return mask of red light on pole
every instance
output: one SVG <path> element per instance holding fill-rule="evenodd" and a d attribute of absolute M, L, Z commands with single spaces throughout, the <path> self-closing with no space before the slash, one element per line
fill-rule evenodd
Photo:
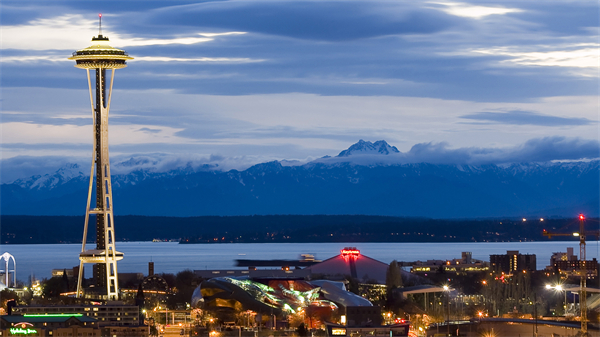
<path fill-rule="evenodd" d="M 99 17 L 102 17 L 102 15 L 103 14 L 99 13 Z"/>
<path fill-rule="evenodd" d="M 583 214 L 580 214 L 579 217 L 580 220 L 585 220 L 585 218 Z"/>

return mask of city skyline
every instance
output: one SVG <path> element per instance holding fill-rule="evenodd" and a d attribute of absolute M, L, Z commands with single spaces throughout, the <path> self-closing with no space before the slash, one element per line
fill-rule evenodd
<path fill-rule="evenodd" d="M 87 158 L 91 144 L 84 80 L 66 57 L 97 33 L 97 14 L 103 13 L 103 33 L 119 48 L 125 48 L 137 56 L 127 73 L 116 80 L 110 147 L 115 158 L 141 155 L 176 158 L 201 163 L 221 163 L 223 168 L 243 168 L 262 161 L 283 159 L 305 161 L 327 155 L 335 155 L 360 139 L 373 141 L 382 139 L 406 153 L 417 144 L 460 164 L 465 153 L 502 152 L 510 155 L 531 148 L 549 160 L 598 159 L 598 31 L 597 4 L 583 2 L 557 2 L 541 5 L 531 2 L 397 2 L 346 2 L 342 3 L 229 1 L 197 3 L 185 2 L 118 3 L 107 2 L 7 2 L 3 2 L 2 143 L 2 175 L 51 169 Z"/>

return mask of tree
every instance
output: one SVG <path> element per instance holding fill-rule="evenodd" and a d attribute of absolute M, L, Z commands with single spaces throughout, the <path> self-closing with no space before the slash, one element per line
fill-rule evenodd
<path fill-rule="evenodd" d="M 396 299 L 394 295 L 394 290 L 398 288 L 402 287 L 403 283 L 402 280 L 401 271 L 396 260 L 393 260 L 390 264 L 387 270 L 386 275 L 386 285 L 387 305 L 389 309 L 391 309 L 396 306 Z"/>
<path fill-rule="evenodd" d="M 348 291 L 358 295 L 360 295 L 359 282 L 356 278 L 354 278 L 349 275 L 344 275 L 345 279 L 347 282 L 347 289 Z"/>
<path fill-rule="evenodd" d="M 202 280 L 191 270 L 187 269 L 179 272 L 172 278 L 173 286 L 172 290 L 174 294 L 170 296 L 167 302 L 170 308 L 185 307 L 186 303 L 191 303 L 192 295 L 196 287 L 200 284 Z"/>
<path fill-rule="evenodd" d="M 301 336 L 307 336 L 308 334 L 307 330 L 303 322 L 298 326 L 297 331 L 298 335 Z"/>
<path fill-rule="evenodd" d="M 390 263 L 390 264 L 387 270 L 386 275 L 386 284 L 388 292 L 392 291 L 394 289 L 399 288 L 403 286 L 403 282 L 401 274 L 401 271 L 396 260 L 395 260 Z"/>
<path fill-rule="evenodd" d="M 151 325 L 150 328 L 150 336 L 158 336 L 158 331 L 155 325 Z"/>
<path fill-rule="evenodd" d="M 19 296 L 13 291 L 7 288 L 6 288 L 1 291 L 0 292 L 1 308 L 5 310 L 6 313 L 7 311 L 7 303 L 12 300 L 13 300 L 18 303 L 19 301 Z"/>
<path fill-rule="evenodd" d="M 68 292 L 70 289 L 69 280 L 68 278 L 66 269 L 63 270 L 62 281 L 63 291 L 61 292 Z"/>
<path fill-rule="evenodd" d="M 56 298 L 60 298 L 60 293 L 64 291 L 64 283 L 62 277 L 53 277 L 44 281 L 42 291 L 42 296 L 47 299 Z"/>

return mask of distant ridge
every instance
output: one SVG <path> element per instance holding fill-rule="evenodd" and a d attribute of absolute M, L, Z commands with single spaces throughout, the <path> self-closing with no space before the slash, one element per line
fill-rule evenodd
<path fill-rule="evenodd" d="M 243 170 L 220 171 L 216 165 L 206 164 L 194 166 L 188 162 L 164 163 L 152 158 L 130 158 L 114 164 L 112 183 L 116 215 L 187 216 L 222 216 L 288 214 L 306 215 L 315 214 L 335 215 L 339 214 L 397 216 L 438 218 L 540 217 L 556 216 L 569 218 L 582 212 L 591 218 L 600 214 L 600 161 L 507 163 L 502 165 L 486 164 L 460 164 L 402 163 L 411 152 L 403 153 L 383 140 L 372 142 L 361 140 L 335 157 L 321 158 L 307 163 L 272 161 L 255 165 Z M 12 183 L 0 185 L 2 214 L 23 215 L 80 215 L 85 208 L 89 175 L 85 175 L 78 164 L 68 164 L 55 172 L 17 180 Z M 422 152 L 429 144 L 420 144 L 415 152 Z"/>
<path fill-rule="evenodd" d="M 373 216 L 325 215 L 271 215 L 265 216 L 207 217 L 162 217 L 140 216 L 117 216 L 114 221 L 119 228 L 116 241 L 142 241 L 182 239 L 182 243 L 212 243 L 333 242 L 475 242 L 548 241 L 542 234 L 542 229 L 555 230 L 578 226 L 577 222 L 572 219 L 530 219 L 526 222 L 519 219 L 456 220 Z M 0 215 L 3 230 L 0 234 L 0 241 L 5 244 L 81 243 L 83 216 L 22 216 Z M 89 239 L 93 240 L 96 232 L 92 231 Z M 578 240 L 574 236 L 562 240 Z M 597 222 L 598 218 L 589 220 Z M 54 230 L 48 231 L 51 226 Z"/>

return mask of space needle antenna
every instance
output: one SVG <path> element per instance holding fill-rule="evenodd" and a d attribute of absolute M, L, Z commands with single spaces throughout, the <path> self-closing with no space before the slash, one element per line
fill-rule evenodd
<path fill-rule="evenodd" d="M 99 36 L 102 36 L 102 30 L 101 23 L 102 15 L 103 14 L 99 13 Z"/>

